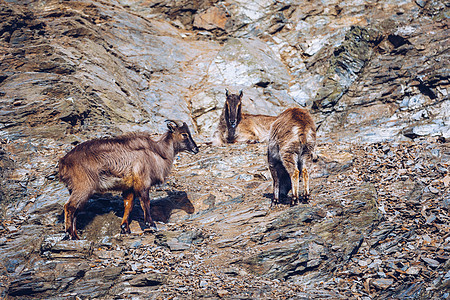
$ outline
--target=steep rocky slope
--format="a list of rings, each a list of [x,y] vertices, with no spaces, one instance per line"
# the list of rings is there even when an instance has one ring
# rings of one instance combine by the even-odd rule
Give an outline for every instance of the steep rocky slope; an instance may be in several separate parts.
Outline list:
[[[185,154],[180,156],[167,183],[151,192],[153,217],[157,222],[159,230],[155,233],[142,231],[143,214],[137,202],[131,217],[132,235],[118,235],[124,203],[119,195],[108,194],[94,197],[77,220],[84,240],[76,241],[63,240],[62,205],[68,194],[53,181],[47,192],[30,203],[31,209],[17,213],[3,222],[0,241],[0,253],[3,259],[2,280],[2,294],[12,299],[37,298],[55,299],[68,298],[140,298],[144,299],[191,298],[248,298],[253,299],[298,298],[365,299],[390,297],[404,299],[444,299],[448,297],[449,273],[449,188],[448,162],[450,155],[448,144],[435,145],[425,141],[418,143],[375,144],[371,145],[323,144],[319,146],[320,161],[312,166],[312,198],[309,203],[291,207],[286,203],[270,209],[271,185],[265,159],[265,145],[234,145],[218,148],[202,145],[201,157]],[[52,193],[62,198],[52,201]]]
[[[379,298],[424,299],[449,297],[449,143],[450,134],[448,2],[442,1],[213,1],[172,1],[150,0],[84,1],[0,0],[0,197],[1,213],[0,236],[0,296],[10,298],[199,298]],[[69,194],[57,180],[57,159],[83,140],[138,130],[162,134],[166,117],[187,121],[202,149],[197,156],[179,155],[168,183],[152,190],[152,210],[159,227],[158,232],[141,232],[142,211],[137,203],[132,215],[132,236],[118,236],[123,207],[121,196],[114,194],[96,195],[78,219],[84,241],[63,241],[62,207]],[[312,198],[309,203],[293,207],[284,204],[270,210],[271,179],[265,162],[265,144],[213,147],[208,144],[224,101],[225,89],[244,92],[244,111],[274,115],[293,105],[310,108],[318,127],[320,161],[312,166]]]

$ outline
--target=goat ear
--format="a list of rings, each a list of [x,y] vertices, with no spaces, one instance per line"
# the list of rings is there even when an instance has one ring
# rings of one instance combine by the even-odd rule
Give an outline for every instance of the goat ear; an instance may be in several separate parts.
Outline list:
[[[165,121],[170,132],[174,132],[178,126],[177,123],[171,120],[167,120]]]
[[[243,90],[240,90],[239,94],[239,98],[242,99],[243,94]]]
[[[229,92],[227,88],[226,90],[226,97],[230,96],[229,95]]]
[[[184,128],[188,130],[189,130],[189,128],[187,124],[185,123],[187,122],[183,122],[181,126],[178,127]]]

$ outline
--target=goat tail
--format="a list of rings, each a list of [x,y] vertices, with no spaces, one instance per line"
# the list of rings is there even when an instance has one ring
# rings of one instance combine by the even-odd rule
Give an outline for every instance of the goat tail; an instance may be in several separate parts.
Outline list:
[[[67,186],[71,186],[70,165],[69,167],[63,158],[61,158],[58,163],[58,170],[59,180],[65,184]]]
[[[319,159],[319,157],[316,151],[314,150],[313,150],[309,153],[311,153],[311,157],[313,162],[317,162]]]
[[[313,162],[317,162],[318,160],[318,156],[315,150],[316,138],[316,134],[315,130],[311,129],[308,129],[305,135],[305,147],[307,152],[310,156]]]
[[[59,180],[63,182],[64,182],[65,175],[67,174],[67,167],[64,163],[62,157],[58,162],[58,170]]]

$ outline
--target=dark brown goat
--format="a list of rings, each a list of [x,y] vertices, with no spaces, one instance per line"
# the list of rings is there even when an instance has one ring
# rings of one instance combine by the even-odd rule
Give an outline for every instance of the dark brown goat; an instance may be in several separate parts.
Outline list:
[[[279,115],[271,127],[268,146],[268,159],[269,167],[273,180],[273,196],[272,205],[279,202],[280,197],[285,197],[292,188],[292,194],[291,205],[297,204],[299,197],[299,181],[300,169],[302,172],[304,195],[306,200],[309,196],[309,177],[305,162],[305,156],[310,155],[314,161],[317,159],[314,149],[316,141],[316,131],[314,122],[310,114],[307,110],[299,108],[289,108]]]
[[[83,208],[91,196],[95,193],[101,193],[112,190],[122,191],[125,209],[121,225],[121,233],[130,233],[128,219],[133,205],[134,197],[139,197],[144,214],[145,226],[156,227],[150,213],[150,206],[149,191],[151,186],[163,183],[171,170],[175,156],[178,152],[185,151],[198,154],[198,148],[191,136],[188,126],[184,123],[180,127],[175,121],[166,121],[169,130],[155,142],[147,133],[134,133],[114,138],[98,139],[85,142],[77,146],[63,157],[59,162],[59,170],[60,180],[69,188],[70,196],[64,207],[65,219],[65,232],[73,239],[79,239],[76,230],[76,216],[78,211]]]
[[[271,124],[276,118],[275,116],[261,115],[255,115],[242,113],[242,99],[243,93],[241,90],[239,94],[230,94],[226,89],[226,100],[219,121],[218,128],[213,137],[213,145],[218,146],[222,145],[226,143],[245,142],[251,143],[267,141]]]

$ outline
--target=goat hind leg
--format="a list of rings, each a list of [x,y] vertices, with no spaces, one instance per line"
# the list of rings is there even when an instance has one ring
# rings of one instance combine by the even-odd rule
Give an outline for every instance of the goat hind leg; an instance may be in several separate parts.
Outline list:
[[[294,205],[298,203],[299,199],[299,176],[300,172],[296,167],[291,174],[292,190],[293,197],[292,198],[291,205]]]
[[[291,205],[295,205],[298,201],[299,197],[299,173],[300,173],[296,163],[293,155],[290,155],[283,158],[283,162],[285,166],[286,170],[289,175],[291,181],[292,193]]]
[[[279,192],[279,182],[278,173],[275,167],[270,165],[269,168],[272,176],[273,182],[273,199],[272,199],[270,207],[271,207],[278,204],[280,195]]]
[[[145,228],[149,228],[151,227],[155,229],[156,229],[156,225],[152,219],[150,210],[150,206],[149,189],[146,189],[140,192],[140,201],[144,214],[144,222]]]
[[[304,196],[305,200],[308,200],[309,196],[310,198],[309,185],[309,175],[306,167],[303,167],[302,171],[302,175],[304,191]]]
[[[289,174],[283,165],[279,165],[281,166],[278,168],[279,192],[280,198],[288,198],[289,193],[292,189],[292,185],[291,178]]]

